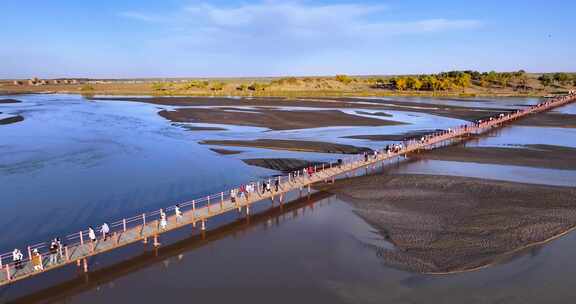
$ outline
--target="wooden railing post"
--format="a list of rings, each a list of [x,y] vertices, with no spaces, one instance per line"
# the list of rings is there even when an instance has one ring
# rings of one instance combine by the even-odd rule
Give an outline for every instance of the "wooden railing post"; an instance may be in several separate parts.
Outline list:
[[[123,231],[126,232],[127,228],[127,224],[126,219],[123,219]]]
[[[83,234],[81,230],[79,233],[79,236],[81,245],[84,245]]]
[[[64,247],[65,257],[66,261],[69,261],[70,258],[69,253],[68,246],[66,246]]]
[[[210,213],[210,198],[211,197],[207,196],[207,209],[209,215]]]
[[[11,275],[10,266],[11,265],[7,264],[5,270],[6,268],[6,276],[8,281],[11,281]]]
[[[27,246],[28,255],[30,262],[32,259],[32,251],[30,246]]]
[[[142,214],[143,224],[143,229],[146,225],[146,214],[144,213]]]
[[[220,204],[221,210],[223,210],[224,196],[224,192],[221,192],[221,200]]]

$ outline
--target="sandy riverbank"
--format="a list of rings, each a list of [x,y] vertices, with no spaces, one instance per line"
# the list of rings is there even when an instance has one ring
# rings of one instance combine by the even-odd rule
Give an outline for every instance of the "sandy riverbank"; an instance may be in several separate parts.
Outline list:
[[[576,224],[576,190],[572,188],[516,183],[459,177],[421,175],[377,175],[337,181],[335,185],[324,186],[325,190],[335,193],[338,198],[349,203],[355,208],[355,212],[373,226],[383,238],[395,245],[395,250],[372,246],[377,254],[387,265],[420,273],[443,273],[469,271],[506,260],[514,253],[524,248],[553,238],[573,228]]]

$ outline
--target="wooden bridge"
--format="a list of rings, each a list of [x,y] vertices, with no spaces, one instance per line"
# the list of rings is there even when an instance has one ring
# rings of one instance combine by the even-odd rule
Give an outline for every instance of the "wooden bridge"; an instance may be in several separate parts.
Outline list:
[[[209,219],[230,212],[244,212],[248,217],[251,205],[260,201],[278,199],[282,205],[288,192],[295,191],[310,193],[312,184],[322,182],[333,182],[336,177],[346,175],[358,169],[371,166],[401,157],[422,150],[434,149],[472,135],[480,134],[492,129],[497,128],[526,116],[568,104],[576,100],[576,94],[572,94],[549,99],[537,105],[512,112],[502,113],[495,117],[443,131],[432,133],[421,138],[406,141],[387,150],[383,149],[374,154],[353,156],[336,163],[318,166],[309,170],[303,170],[272,178],[265,181],[270,186],[270,190],[265,189],[262,182],[251,183],[248,191],[243,187],[193,200],[177,205],[182,214],[177,215],[175,206],[122,219],[110,224],[110,235],[106,240],[101,236],[93,243],[88,236],[88,231],[80,231],[64,237],[64,245],[56,254],[56,263],[50,263],[49,243],[43,243],[27,246],[23,252],[25,257],[17,268],[11,252],[0,255],[0,286],[28,278],[71,264],[76,264],[83,267],[84,271],[88,271],[88,258],[138,242],[152,242],[155,246],[159,246],[159,235],[190,225],[205,231]],[[35,269],[32,261],[36,251],[42,266]],[[165,214],[166,226],[160,225],[161,214]]]

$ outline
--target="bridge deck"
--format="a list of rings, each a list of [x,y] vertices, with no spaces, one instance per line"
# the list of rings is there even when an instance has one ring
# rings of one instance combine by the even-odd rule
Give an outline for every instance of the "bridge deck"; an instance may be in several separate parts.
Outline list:
[[[83,231],[67,236],[65,245],[54,264],[50,264],[49,254],[47,250],[47,242],[27,247],[27,257],[22,263],[20,268],[16,268],[13,262],[11,253],[0,255],[0,286],[8,284],[73,263],[84,263],[86,268],[86,258],[116,249],[136,242],[147,241],[156,242],[158,235],[189,225],[200,225],[204,231],[207,219],[229,212],[236,212],[244,210],[248,215],[251,204],[276,197],[282,202],[287,193],[294,190],[309,191],[312,184],[329,180],[360,168],[369,166],[423,149],[432,149],[443,143],[450,142],[468,135],[481,133],[530,114],[544,111],[573,102],[576,96],[570,95],[557,98],[527,109],[495,118],[479,124],[462,126],[448,132],[439,133],[429,137],[424,141],[412,141],[397,152],[387,153],[383,151],[375,157],[371,155],[367,161],[362,157],[355,156],[346,160],[340,165],[326,165],[320,168],[310,175],[299,172],[277,178],[279,185],[278,192],[272,184],[272,192],[264,191],[258,186],[256,191],[233,202],[229,192],[225,192],[181,204],[182,218],[177,218],[173,211],[174,207],[166,208],[165,213],[172,212],[167,217],[167,225],[165,229],[159,228],[159,217],[160,211],[156,211],[115,222],[111,224],[111,236],[106,240],[100,238],[94,243],[90,242],[87,236],[87,231]],[[37,249],[41,252],[43,263],[43,270],[34,270],[31,259],[33,249]]]

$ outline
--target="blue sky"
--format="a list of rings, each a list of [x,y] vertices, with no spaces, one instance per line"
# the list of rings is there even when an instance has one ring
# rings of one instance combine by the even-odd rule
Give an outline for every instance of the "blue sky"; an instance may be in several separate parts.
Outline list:
[[[576,11],[576,1],[491,0],[475,1],[452,0],[312,1],[277,1],[273,0],[255,1],[222,0],[217,1],[165,0],[161,1],[131,0],[68,1],[64,0],[32,0],[28,1],[4,1],[0,8],[0,78],[65,77],[121,78],[128,77],[218,77],[302,75],[428,73],[457,69],[468,69],[505,71],[523,69],[533,72],[576,71],[574,15]]]

